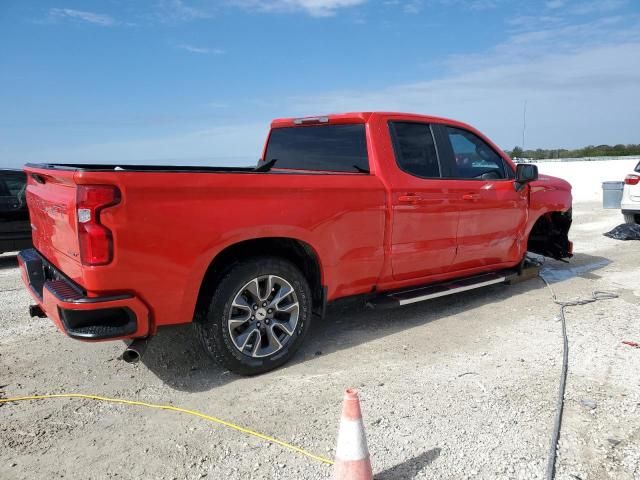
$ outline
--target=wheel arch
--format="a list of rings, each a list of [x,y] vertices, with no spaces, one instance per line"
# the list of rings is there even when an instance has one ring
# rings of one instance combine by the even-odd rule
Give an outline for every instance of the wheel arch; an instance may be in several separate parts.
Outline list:
[[[206,310],[208,301],[216,287],[218,280],[236,263],[247,258],[261,256],[270,256],[279,257],[290,261],[299,268],[309,283],[312,294],[313,313],[323,317],[326,303],[326,288],[323,283],[324,277],[319,255],[311,245],[299,239],[288,237],[262,237],[240,241],[227,246],[215,255],[205,272],[200,285],[195,308],[195,315],[202,315]]]
[[[573,257],[572,248],[572,244],[569,240],[568,235],[572,221],[572,208],[565,211],[547,211],[539,215],[531,225],[527,234],[527,250],[535,253],[556,259],[561,259]]]

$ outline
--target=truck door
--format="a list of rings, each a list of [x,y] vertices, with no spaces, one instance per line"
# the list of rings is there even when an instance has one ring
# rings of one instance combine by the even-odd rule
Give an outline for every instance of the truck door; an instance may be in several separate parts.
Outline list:
[[[489,265],[518,262],[526,251],[527,241],[523,238],[528,212],[528,187],[516,190],[513,179],[514,171],[488,143],[471,131],[446,125],[433,126],[437,129],[438,150],[449,180],[451,191],[459,208],[460,213],[457,231],[457,250],[452,270],[462,270]]]
[[[450,191],[449,181],[442,178],[440,164],[430,124],[391,120],[388,124],[397,168],[390,172],[389,179],[391,193],[392,215],[391,263],[394,279],[399,280],[418,278],[445,272],[449,269],[455,257],[458,208]]]

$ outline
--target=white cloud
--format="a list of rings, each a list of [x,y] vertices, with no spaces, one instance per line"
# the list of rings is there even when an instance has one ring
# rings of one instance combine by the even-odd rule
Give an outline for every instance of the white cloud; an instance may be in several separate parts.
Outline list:
[[[524,29],[533,30],[538,30],[542,28],[555,27],[559,26],[565,23],[563,16],[543,15],[538,16],[532,15],[522,15],[513,17],[507,19],[506,23],[511,26],[516,27],[520,30]]]
[[[108,27],[115,26],[119,24],[114,18],[108,15],[65,8],[51,8],[49,11],[50,18],[55,19],[70,18],[101,26]]]
[[[436,4],[446,7],[461,8],[469,10],[486,10],[496,8],[500,2],[505,0],[428,0],[429,5]],[[400,7],[405,13],[412,14],[417,14],[423,11],[425,0],[383,0],[382,5],[389,7]]]
[[[327,17],[335,15],[337,11],[344,8],[357,6],[365,3],[369,0],[235,0],[203,1],[198,2],[196,7],[192,4],[188,4],[183,0],[158,0],[155,16],[164,22],[189,21],[213,18],[217,11],[225,7],[238,7],[251,12],[297,12],[301,11],[316,17]]]
[[[415,14],[419,13],[422,9],[422,0],[411,0],[407,2],[406,2],[403,7],[404,12],[410,14]]]
[[[630,2],[627,0],[581,0],[577,1],[563,0],[548,0],[545,4],[546,8],[550,10],[563,10],[570,14],[577,15],[583,15],[599,13],[608,13],[620,9]]]
[[[218,48],[211,48],[197,47],[192,45],[186,44],[179,44],[175,48],[181,49],[187,51],[191,53],[202,54],[223,55],[227,52],[225,50]]]
[[[589,144],[635,142],[640,125],[640,94],[640,17],[631,15],[602,17],[587,22],[583,16],[562,15],[567,10],[553,10],[551,17],[531,17],[528,28],[520,28],[501,43],[478,54],[450,56],[439,65],[440,77],[409,82],[372,90],[358,89],[339,91],[304,91],[287,98],[246,99],[253,120],[264,119],[259,123],[231,123],[229,127],[214,126],[189,133],[171,135],[161,134],[160,129],[144,138],[73,146],[73,136],[69,135],[69,146],[48,148],[0,146],[0,158],[19,158],[23,161],[76,161],[146,163],[250,164],[258,157],[267,130],[269,117],[313,115],[340,111],[377,110],[411,111],[445,116],[467,121],[481,129],[505,149],[521,143],[523,102],[528,101],[526,147],[577,147]],[[186,45],[204,54],[211,49]]]
[[[206,8],[197,8],[187,4],[182,0],[160,0],[157,5],[157,17],[164,22],[187,21],[212,18],[215,8],[210,7]]]
[[[570,9],[571,13],[583,15],[598,13],[605,13],[620,9],[627,3],[627,0],[591,0],[589,1],[582,1],[574,5]]]
[[[468,7],[472,10],[485,10],[494,9],[498,7],[499,0],[470,0],[466,2]]]
[[[336,11],[342,8],[353,7],[363,4],[368,0],[230,0],[229,4],[240,6],[246,9],[266,12],[283,11],[294,11],[301,10],[313,16],[320,17],[334,16]]]
[[[297,96],[288,100],[288,115],[312,115],[340,111],[379,110],[420,112],[456,118],[473,123],[507,149],[521,142],[522,104],[528,99],[528,145],[540,147],[576,147],[588,144],[633,142],[640,125],[640,97],[636,91],[640,81],[640,30],[631,25],[626,28],[615,17],[582,24],[512,35],[507,41],[480,55],[463,55],[452,57],[443,65],[444,74],[440,79],[413,82],[370,91],[352,90],[331,92],[315,95]]]

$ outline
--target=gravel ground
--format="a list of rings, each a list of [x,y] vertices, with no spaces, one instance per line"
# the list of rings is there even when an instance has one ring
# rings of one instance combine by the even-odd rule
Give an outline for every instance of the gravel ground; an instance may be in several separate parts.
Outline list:
[[[151,343],[143,362],[133,367],[120,361],[123,343],[84,344],[62,336],[47,319],[31,319],[26,312],[30,301],[21,284],[13,255],[0,256],[0,396],[54,393],[86,393],[181,406],[229,420],[329,457],[333,454],[344,387],[358,387],[376,479],[438,478],[543,479],[553,421],[561,361],[561,340],[558,310],[541,280],[535,279],[511,286],[498,286],[389,311],[371,311],[355,306],[334,307],[326,319],[313,325],[309,340],[289,366],[259,377],[242,378],[220,369],[206,358],[188,326],[165,330]],[[134,478],[329,479],[331,468],[281,447],[196,418],[176,413],[76,399],[60,399],[0,405],[0,479],[48,478]],[[570,361],[565,410],[558,459],[558,479],[640,479],[640,350],[621,344],[623,340],[640,341],[640,243],[609,240],[601,235],[622,221],[619,211],[604,211],[595,204],[576,204],[573,237],[577,254],[569,264],[548,261],[543,270],[561,300],[589,297],[594,289],[615,291],[620,298],[567,309]]]

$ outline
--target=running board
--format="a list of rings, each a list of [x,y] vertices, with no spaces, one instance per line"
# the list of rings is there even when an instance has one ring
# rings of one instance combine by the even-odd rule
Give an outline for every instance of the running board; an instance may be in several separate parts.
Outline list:
[[[527,265],[522,269],[510,269],[463,278],[435,284],[382,294],[368,301],[367,306],[374,308],[392,308],[455,294],[495,284],[513,284],[537,276],[540,268],[534,265]]]

